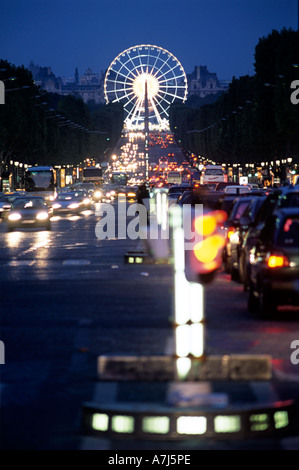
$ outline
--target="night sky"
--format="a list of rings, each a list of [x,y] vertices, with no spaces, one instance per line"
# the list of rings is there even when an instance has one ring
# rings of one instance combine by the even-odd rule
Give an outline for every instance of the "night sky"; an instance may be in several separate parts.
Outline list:
[[[89,66],[95,73],[105,71],[116,56],[126,49],[140,44],[150,44],[164,48],[173,54],[182,64],[187,74],[194,70],[195,65],[206,65],[210,72],[217,72],[218,78],[228,80],[232,78],[254,73],[254,49],[260,37],[266,36],[274,29],[280,31],[283,27],[298,29],[298,0],[126,0],[1,0],[0,10],[1,24],[0,36],[1,58],[15,65],[29,67],[30,60],[41,66],[51,66],[56,76],[73,77],[76,66],[81,76]]]

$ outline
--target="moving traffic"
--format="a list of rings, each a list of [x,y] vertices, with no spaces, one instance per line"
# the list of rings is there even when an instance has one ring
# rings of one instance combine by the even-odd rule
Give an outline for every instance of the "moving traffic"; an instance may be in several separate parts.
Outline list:
[[[286,406],[285,399],[296,399],[293,387],[298,381],[298,368],[291,360],[291,346],[298,327],[298,189],[292,185],[276,188],[231,182],[223,169],[219,183],[201,182],[202,171],[179,148],[171,134],[164,133],[151,135],[148,155],[145,150],[143,137],[138,133],[124,136],[108,167],[102,169],[100,182],[77,181],[64,187],[59,186],[59,172],[53,168],[41,168],[42,177],[27,189],[2,194],[1,231],[2,281],[6,294],[2,299],[4,341],[9,355],[13,354],[16,360],[31,364],[25,385],[19,367],[12,384],[9,373],[4,371],[3,399],[9,421],[4,439],[5,447],[34,448],[110,448],[113,438],[100,427],[104,439],[92,444],[88,422],[90,410],[84,403],[91,400],[102,404],[106,391],[110,395],[118,380],[100,385],[95,390],[93,381],[97,359],[108,354],[148,356],[165,355],[172,351],[175,343],[172,333],[171,318],[174,314],[172,293],[173,273],[173,237],[151,240],[150,227],[160,227],[165,216],[169,223],[174,207],[182,211],[203,207],[203,214],[225,214],[217,222],[217,236],[222,240],[216,252],[205,239],[204,259],[199,246],[191,243],[185,251],[186,272],[194,249],[195,263],[191,268],[191,282],[202,282],[205,290],[204,313],[206,328],[204,354],[250,355],[261,361],[270,355],[274,377],[281,383],[277,391],[267,379],[260,383],[267,402],[262,402],[253,378],[244,382],[236,397],[216,380],[208,396],[210,401],[221,391],[235,407],[239,399],[250,406],[270,405],[274,394]],[[146,388],[152,387],[152,400],[158,405],[162,385],[154,381],[145,385],[119,382],[118,393],[125,395],[130,388],[129,405],[138,399],[147,400]],[[17,410],[24,415],[26,405],[44,411],[46,401],[53,419],[47,418],[46,429],[42,424],[42,415],[36,414],[31,431],[25,439],[23,425],[16,430]],[[291,445],[287,437],[274,434],[265,446],[286,448]],[[128,227],[141,211],[139,203],[149,212],[148,227],[140,217],[131,232]],[[140,196],[147,164],[149,169],[147,188],[148,205]],[[150,439],[144,441],[136,436],[135,444],[140,448],[153,448]],[[193,448],[221,448],[222,444],[210,444],[204,439]],[[6,333],[17,326],[22,327],[13,343]],[[17,398],[19,385],[27,397],[25,403]],[[217,259],[215,265],[202,275],[204,263],[210,263]],[[67,409],[64,404],[63,394],[72,395]],[[105,225],[103,238],[98,236],[99,223]],[[12,295],[14,299],[13,315],[8,315]],[[253,434],[248,438],[254,448],[257,436]],[[294,419],[287,407],[289,427]],[[165,440],[167,448],[176,449],[176,443],[171,444]],[[119,450],[129,444],[118,440]],[[86,424],[78,427],[77,416]],[[190,445],[185,433],[184,440],[187,449]],[[29,172],[39,176],[37,167]],[[109,231],[110,223],[114,224],[115,232]],[[256,397],[248,402],[249,393]],[[242,448],[242,439],[235,448]],[[127,264],[131,256],[135,263]],[[32,345],[37,355],[32,356]]]

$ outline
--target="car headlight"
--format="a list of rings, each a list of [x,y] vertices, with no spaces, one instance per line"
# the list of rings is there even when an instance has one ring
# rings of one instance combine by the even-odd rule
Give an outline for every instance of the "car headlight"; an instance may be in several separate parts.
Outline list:
[[[117,194],[116,193],[116,191],[112,190],[110,194],[113,195]]]
[[[90,204],[90,199],[89,198],[85,198],[83,201],[83,204],[86,205]]]
[[[21,214],[17,213],[13,213],[9,215],[8,218],[8,219],[12,221],[16,221],[21,219]]]
[[[47,212],[41,212],[37,214],[36,217],[37,220],[46,220],[49,216]]]
[[[102,195],[101,191],[95,191],[94,196],[94,197],[98,198],[102,196]]]
[[[68,206],[70,209],[74,209],[79,208],[79,204],[77,203],[72,203]]]
[[[131,192],[128,192],[127,196],[131,198],[134,198],[136,196],[135,193]]]
[[[61,207],[61,204],[57,203],[56,203],[52,205],[53,209],[57,209]]]

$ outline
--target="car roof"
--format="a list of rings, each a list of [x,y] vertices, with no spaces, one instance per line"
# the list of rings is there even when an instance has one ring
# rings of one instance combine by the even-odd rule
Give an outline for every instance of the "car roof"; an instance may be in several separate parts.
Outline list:
[[[279,208],[274,210],[273,215],[283,218],[286,217],[290,217],[294,215],[298,217],[299,219],[299,214],[298,207],[287,207],[283,208]]]

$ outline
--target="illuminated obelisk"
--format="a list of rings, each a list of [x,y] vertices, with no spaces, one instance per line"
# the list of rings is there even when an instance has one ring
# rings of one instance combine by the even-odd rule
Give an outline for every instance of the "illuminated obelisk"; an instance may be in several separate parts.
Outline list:
[[[149,177],[149,159],[148,150],[149,130],[149,119],[148,98],[148,87],[147,80],[145,80],[145,88],[144,109],[144,125],[145,145],[145,164],[146,162],[145,177],[146,181],[148,181]]]

